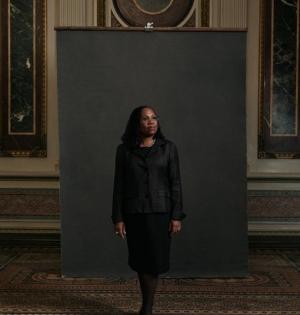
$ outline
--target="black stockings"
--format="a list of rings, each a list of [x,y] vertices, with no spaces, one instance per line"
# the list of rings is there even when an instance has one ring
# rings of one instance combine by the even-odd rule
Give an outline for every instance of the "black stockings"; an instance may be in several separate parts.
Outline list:
[[[152,308],[154,300],[154,297],[156,289],[158,279],[158,275],[156,274],[146,273],[142,273],[138,272],[139,281],[143,299],[143,302],[141,310],[140,309],[139,315],[152,315]]]

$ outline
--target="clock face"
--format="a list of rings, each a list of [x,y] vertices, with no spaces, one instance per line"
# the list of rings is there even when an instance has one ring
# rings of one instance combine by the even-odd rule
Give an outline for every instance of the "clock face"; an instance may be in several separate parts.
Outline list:
[[[161,13],[161,12],[166,10],[172,4],[173,0],[134,0],[134,1],[139,8],[140,9],[145,12],[148,13]]]

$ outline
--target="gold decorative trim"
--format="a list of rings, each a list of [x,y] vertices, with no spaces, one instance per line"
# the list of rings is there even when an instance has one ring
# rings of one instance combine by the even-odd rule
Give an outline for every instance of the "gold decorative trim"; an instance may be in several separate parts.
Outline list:
[[[295,153],[285,152],[278,152],[276,153],[275,154],[276,158],[285,159],[289,159],[296,158],[296,154]]]
[[[138,9],[146,14],[153,15],[161,14],[168,10],[172,4],[173,4],[174,0],[170,0],[169,4],[163,9],[159,11],[155,12],[148,11],[144,9],[138,4],[136,0],[133,0],[134,3]]]

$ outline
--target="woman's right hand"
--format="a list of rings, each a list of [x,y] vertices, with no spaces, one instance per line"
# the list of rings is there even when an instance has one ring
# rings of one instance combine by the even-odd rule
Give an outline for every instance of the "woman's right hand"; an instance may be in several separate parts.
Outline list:
[[[115,223],[115,234],[121,237],[123,238],[121,239],[125,239],[126,234],[125,223],[122,221]]]

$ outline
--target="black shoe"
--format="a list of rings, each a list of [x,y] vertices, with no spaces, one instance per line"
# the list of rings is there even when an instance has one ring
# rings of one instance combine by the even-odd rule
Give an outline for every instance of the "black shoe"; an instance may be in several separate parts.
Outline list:
[[[139,315],[154,315],[151,313],[153,312],[149,310],[147,311],[142,308],[141,308],[138,314]]]

